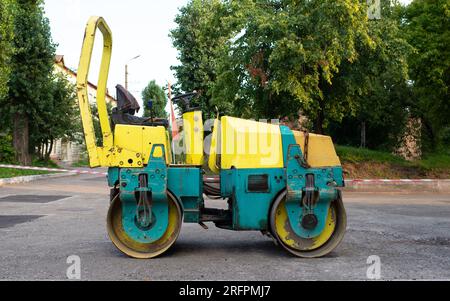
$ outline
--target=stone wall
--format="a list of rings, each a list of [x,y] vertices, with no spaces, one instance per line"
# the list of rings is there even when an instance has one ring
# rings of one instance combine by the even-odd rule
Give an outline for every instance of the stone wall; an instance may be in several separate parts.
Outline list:
[[[401,146],[399,148],[396,152],[399,155],[403,157],[407,160],[415,160],[420,159],[422,155],[421,146],[421,134],[422,124],[420,119],[410,118],[407,123],[406,127],[405,134],[401,142]]]
[[[60,139],[55,141],[51,155],[51,159],[55,161],[70,165],[74,163],[79,162],[82,157],[82,152],[83,146],[75,142],[71,142],[64,139]]]

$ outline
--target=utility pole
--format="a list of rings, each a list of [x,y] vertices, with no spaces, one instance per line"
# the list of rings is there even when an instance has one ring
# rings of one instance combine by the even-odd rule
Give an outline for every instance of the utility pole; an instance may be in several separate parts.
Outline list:
[[[176,119],[173,107],[172,98],[172,87],[170,81],[168,83],[168,94],[170,106],[170,118],[171,122],[172,138],[172,159],[174,164],[176,164],[175,143],[175,139],[178,135],[178,127],[176,121]]]
[[[128,90],[128,74],[129,76],[128,69],[128,64],[132,61],[137,59],[141,57],[141,55],[138,55],[132,58],[126,63],[125,68],[125,89]]]
[[[125,89],[128,90],[128,64],[126,64],[125,67]]]

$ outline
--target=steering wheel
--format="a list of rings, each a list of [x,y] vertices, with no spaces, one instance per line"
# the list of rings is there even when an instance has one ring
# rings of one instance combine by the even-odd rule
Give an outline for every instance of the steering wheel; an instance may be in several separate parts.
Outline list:
[[[187,110],[192,110],[192,108],[190,106],[191,101],[199,94],[196,92],[191,92],[189,93],[188,93],[180,95],[177,96],[172,99],[173,103],[177,104],[181,104]]]

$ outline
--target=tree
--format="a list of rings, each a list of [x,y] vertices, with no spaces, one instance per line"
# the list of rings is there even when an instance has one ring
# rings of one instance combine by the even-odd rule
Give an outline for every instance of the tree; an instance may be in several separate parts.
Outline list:
[[[341,124],[334,122],[331,131],[337,142],[358,146],[374,148],[380,148],[392,150],[398,144],[404,133],[406,122],[409,116],[410,94],[410,87],[407,83],[408,79],[408,67],[407,60],[413,49],[404,38],[399,26],[401,6],[394,1],[384,0],[382,4],[382,19],[370,21],[368,25],[368,33],[373,42],[374,47],[368,47],[363,43],[357,43],[356,48],[359,55],[357,60],[352,63],[345,62],[341,65],[340,70],[333,80],[333,84],[325,94],[333,102],[337,99],[351,98],[355,105],[351,114],[344,116],[345,123]]]
[[[9,80],[11,70],[10,67],[11,57],[13,53],[14,47],[12,42],[14,34],[13,31],[14,20],[13,13],[14,4],[15,4],[13,0],[2,0],[0,3],[0,100],[6,97],[8,85],[7,84]]]
[[[93,119],[93,123],[94,131],[96,139],[96,145],[100,146],[103,145],[103,135],[100,122],[97,105],[96,103],[90,104],[92,117]],[[84,153],[88,154],[87,153],[87,149],[85,144],[84,129],[82,123],[82,121],[79,117],[73,129],[73,132],[76,133],[73,140],[79,144],[84,144]],[[110,102],[106,103],[108,116],[111,116],[112,112],[113,106]],[[75,109],[77,114],[75,115],[80,116],[78,104]]]
[[[244,26],[239,30],[241,34],[227,43],[226,57],[222,57],[218,79],[214,86],[213,98],[217,101],[221,99],[231,99],[239,115],[260,118],[282,118],[286,116],[296,118],[301,110],[314,122],[315,132],[322,133],[329,120],[340,120],[346,113],[355,111],[355,100],[349,96],[342,99],[331,97],[327,93],[334,85],[334,80],[343,63],[354,63],[358,58],[357,43],[363,44],[367,47],[374,47],[374,42],[369,35],[366,5],[354,0],[310,0],[294,1],[249,0],[231,3],[234,14]],[[342,86],[342,95],[347,95],[348,90],[359,84],[355,79],[350,86]]]
[[[167,113],[165,110],[167,103],[167,98],[163,88],[156,84],[157,83],[152,79],[142,93],[145,109],[144,110],[144,116],[149,117],[167,118]],[[151,116],[151,111],[145,105],[149,100],[153,100],[153,106],[152,108],[153,112],[153,116]]]
[[[46,97],[46,109],[41,112],[33,121],[30,125],[30,145],[37,147],[40,160],[48,161],[52,150],[54,141],[60,139],[66,139],[70,141],[76,140],[78,132],[76,126],[79,121],[79,110],[76,101],[75,86],[70,83],[63,74],[54,74],[48,84]]]
[[[48,89],[53,67],[55,47],[51,40],[50,29],[48,21],[44,16],[42,1],[18,0],[15,11],[14,30],[15,35],[13,43],[15,51],[11,59],[11,77],[8,84],[9,92],[7,97],[0,102],[0,113],[12,124],[13,132],[13,143],[18,161],[22,164],[30,164],[32,151],[34,146],[29,144],[30,136],[30,124],[39,119],[40,115],[48,110],[47,104]]]
[[[212,117],[216,111],[216,104],[222,113],[229,112],[230,108],[226,99],[222,99],[221,101],[214,104],[210,101],[212,96],[211,87],[215,83],[217,76],[216,69],[217,61],[221,53],[225,49],[223,46],[231,36],[233,24],[226,18],[229,12],[225,2],[218,0],[192,0],[186,6],[181,9],[175,20],[178,25],[176,29],[172,30],[170,35],[173,41],[173,45],[179,52],[179,59],[181,65],[172,67],[178,80],[178,85],[174,87],[175,92],[191,92],[196,91],[200,94],[195,100],[195,106],[199,106],[203,112],[206,118]]]
[[[405,32],[409,42],[417,50],[409,57],[410,71],[410,76],[413,83],[414,101],[413,112],[422,119],[426,150],[435,150],[439,145],[442,139],[442,134],[450,131],[446,130],[450,125],[450,95],[449,91],[450,77],[450,6],[448,0],[415,0],[406,8],[404,27]]]

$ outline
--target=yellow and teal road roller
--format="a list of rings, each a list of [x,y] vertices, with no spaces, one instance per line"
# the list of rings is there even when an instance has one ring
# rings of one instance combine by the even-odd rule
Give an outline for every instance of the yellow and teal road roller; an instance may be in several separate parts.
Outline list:
[[[238,231],[260,231],[274,238],[278,244],[294,255],[307,258],[324,256],[335,249],[343,238],[346,228],[346,214],[339,188],[344,186],[343,171],[330,137],[294,131],[283,125],[265,123],[225,116],[219,117],[214,121],[211,131],[205,131],[201,112],[189,106],[193,93],[174,98],[174,102],[184,102],[182,141],[184,152],[183,164],[175,164],[172,158],[174,151],[168,129],[168,120],[138,117],[134,115],[139,109],[139,105],[131,94],[119,85],[117,92],[118,103],[109,117],[105,97],[112,47],[111,31],[102,17],[92,17],[87,25],[78,72],[77,85],[78,96],[86,143],[91,167],[108,167],[108,182],[111,189],[109,211],[107,217],[107,231],[114,245],[121,251],[129,256],[142,259],[153,258],[165,252],[176,242],[183,222],[203,224],[210,221],[222,229]],[[96,99],[102,134],[102,146],[97,146],[88,96],[87,80],[95,37],[98,28],[103,35],[103,51]],[[228,209],[205,208],[205,197],[222,199]],[[209,151],[205,152],[205,133],[210,133]],[[206,168],[219,176],[213,178],[204,176]]]

